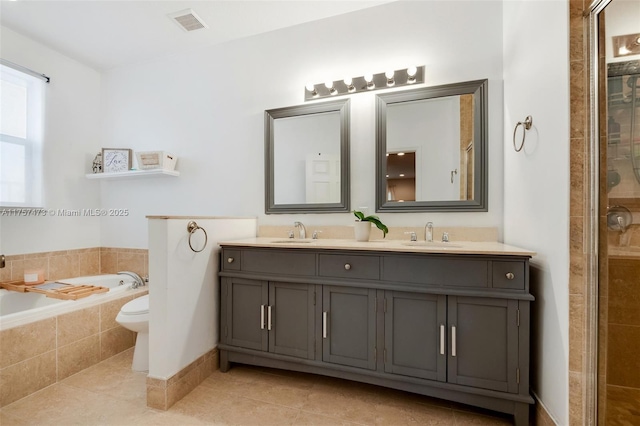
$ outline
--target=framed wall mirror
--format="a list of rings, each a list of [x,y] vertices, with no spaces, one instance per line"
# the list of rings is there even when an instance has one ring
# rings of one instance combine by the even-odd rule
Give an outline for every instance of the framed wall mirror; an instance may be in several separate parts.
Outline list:
[[[265,210],[266,214],[283,213],[349,212],[349,189],[350,100],[340,100],[274,109],[265,111]]]
[[[378,95],[376,99],[376,211],[402,212],[445,211],[488,211],[487,160],[487,79]]]

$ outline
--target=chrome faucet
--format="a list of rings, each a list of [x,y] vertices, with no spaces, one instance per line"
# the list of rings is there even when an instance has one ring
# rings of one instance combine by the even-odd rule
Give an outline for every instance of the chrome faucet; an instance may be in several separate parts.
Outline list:
[[[433,223],[428,221],[425,227],[425,241],[429,242],[433,242]]]
[[[298,221],[294,222],[294,224],[295,228],[299,228],[299,238],[301,239],[305,239],[306,237],[306,229],[303,223]]]
[[[133,278],[135,280],[134,281],[131,286],[132,289],[135,289],[141,286],[145,285],[146,280],[141,277],[141,276],[134,272],[128,271],[121,271],[116,273],[119,275],[121,274],[123,275],[127,275]]]

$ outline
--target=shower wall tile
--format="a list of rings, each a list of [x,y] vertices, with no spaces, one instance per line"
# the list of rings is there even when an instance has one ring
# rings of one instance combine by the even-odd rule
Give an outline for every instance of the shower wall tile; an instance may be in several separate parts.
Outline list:
[[[58,316],[57,337],[57,342],[58,346],[64,346],[85,338],[99,333],[100,311],[100,305],[64,314]]]
[[[640,389],[640,358],[638,355],[640,352],[640,327],[627,325],[618,325],[610,323],[608,329],[607,368],[607,383],[613,385],[622,386]]]
[[[44,320],[39,321],[9,329],[0,331],[0,368],[5,368],[9,366],[52,350],[56,348],[56,318],[49,318]]]
[[[45,279],[49,279],[49,270],[48,257],[43,256],[41,257],[36,257],[26,258],[22,260],[12,261],[11,264],[11,280],[18,280],[22,281],[24,278],[24,271],[26,270],[39,269],[43,270]]]
[[[58,381],[62,380],[78,372],[94,365],[100,362],[100,343],[98,334],[94,334],[86,338],[58,348],[57,358],[58,362]]]
[[[602,424],[609,426],[619,426],[636,425],[640,424],[640,389],[631,389],[608,385],[606,389],[607,397],[607,402],[606,419]]]
[[[118,273],[117,255],[118,257],[117,252],[113,251],[105,251],[104,248],[101,248],[100,255],[100,272],[104,274],[113,273]]]
[[[56,351],[53,350],[2,369],[0,369],[0,407],[3,407],[13,402],[50,385],[56,382],[57,377],[56,370]]]
[[[609,263],[609,309],[608,322],[611,324],[619,324],[640,326],[640,260],[610,258]]]

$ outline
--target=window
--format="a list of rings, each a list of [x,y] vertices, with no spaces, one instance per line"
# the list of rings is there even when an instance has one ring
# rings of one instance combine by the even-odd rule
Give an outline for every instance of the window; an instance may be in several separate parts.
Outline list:
[[[35,73],[22,71],[19,66],[13,66],[3,60],[0,64],[0,207],[43,207],[42,172],[42,153],[44,110],[44,94],[45,80]]]

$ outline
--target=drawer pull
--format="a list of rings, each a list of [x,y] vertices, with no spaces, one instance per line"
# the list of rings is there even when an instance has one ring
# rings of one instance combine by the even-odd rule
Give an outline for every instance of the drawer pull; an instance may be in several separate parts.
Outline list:
[[[265,328],[264,311],[265,305],[261,305],[261,329],[263,329]]]
[[[272,306],[270,305],[266,307],[268,312],[267,317],[268,315],[267,327],[269,331],[272,329]]]
[[[440,325],[440,354],[443,355],[445,354],[445,327],[444,325]]]
[[[227,261],[229,264],[234,262],[235,259],[233,257],[229,257],[227,260]]]
[[[505,274],[507,275],[505,275],[508,280],[512,280],[516,277],[515,276],[513,273],[509,272],[507,273]]]
[[[348,263],[347,262],[344,266],[345,271],[346,270],[350,270],[351,269],[351,265]]]

